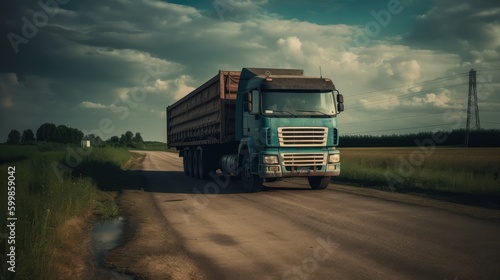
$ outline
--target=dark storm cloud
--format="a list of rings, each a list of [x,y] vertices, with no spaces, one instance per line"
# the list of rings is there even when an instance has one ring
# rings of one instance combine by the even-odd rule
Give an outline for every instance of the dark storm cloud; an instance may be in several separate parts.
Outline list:
[[[417,17],[415,22],[415,26],[408,35],[404,38],[403,42],[410,45],[422,48],[435,49],[447,52],[459,53],[465,61],[471,62],[484,52],[485,58],[499,60],[498,52],[500,48],[500,24],[499,20],[500,16],[500,4],[498,1],[452,0],[445,0],[443,1],[434,1],[434,7],[426,13]]]

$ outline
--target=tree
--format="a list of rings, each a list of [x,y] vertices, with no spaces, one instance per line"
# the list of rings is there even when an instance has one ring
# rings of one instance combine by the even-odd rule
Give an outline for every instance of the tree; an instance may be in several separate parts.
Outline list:
[[[136,132],[135,137],[134,135],[133,141],[137,143],[143,143],[143,139],[140,133],[138,132]]]
[[[69,129],[67,126],[63,125],[59,125],[56,129],[55,136],[53,140],[54,141],[60,143],[69,143],[71,142],[69,138]]]
[[[133,138],[134,134],[130,131],[125,132],[127,133],[121,135],[120,140],[120,144],[127,147],[131,147],[133,143]]]
[[[79,144],[81,140],[82,140],[84,136],[83,132],[75,128],[68,128],[67,131],[67,142],[65,143],[70,143]]]
[[[120,145],[120,138],[117,136],[112,136],[109,140],[105,141],[111,144],[112,146],[116,147]]]
[[[9,144],[17,144],[19,143],[21,139],[21,135],[19,131],[14,129],[15,130],[11,130],[8,135],[7,142]]]
[[[51,123],[44,123],[37,129],[36,136],[36,140],[39,141],[44,141],[51,142],[55,140],[56,136],[56,130],[57,128],[55,124]]]
[[[25,143],[32,142],[36,139],[35,138],[33,131],[30,129],[28,129],[23,131],[21,139],[21,142]]]

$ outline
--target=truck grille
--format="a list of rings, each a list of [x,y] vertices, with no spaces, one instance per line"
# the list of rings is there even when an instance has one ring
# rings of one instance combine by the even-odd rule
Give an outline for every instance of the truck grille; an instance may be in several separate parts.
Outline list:
[[[285,127],[281,128],[278,128],[278,133],[280,146],[325,146],[327,142],[328,128],[326,127]]]
[[[325,157],[324,159],[324,154],[318,153],[320,154],[283,154],[283,165],[286,166],[311,166],[324,165]]]

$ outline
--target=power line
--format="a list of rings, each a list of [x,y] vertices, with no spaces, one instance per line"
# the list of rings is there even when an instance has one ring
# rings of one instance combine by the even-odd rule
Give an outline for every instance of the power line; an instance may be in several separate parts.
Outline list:
[[[433,125],[414,127],[403,128],[391,129],[378,130],[370,131],[358,132],[348,133],[345,135],[361,134],[379,132],[394,131],[412,129],[417,129],[424,128],[441,126],[450,125],[455,125],[458,123],[447,123],[443,124]]]
[[[349,95],[349,97],[357,96],[372,93],[388,91],[393,89],[404,88],[410,86],[412,86],[426,83],[428,84],[437,81],[441,82],[441,80],[451,80],[459,77],[463,77],[467,76],[467,73],[462,73],[460,74],[459,74],[443,77],[438,78],[430,80],[423,81],[399,86],[395,87],[378,90],[375,90],[361,93],[352,95]]]
[[[400,86],[379,90],[375,90],[357,94],[350,96],[356,96],[365,95],[371,93],[383,93],[389,91],[390,95],[381,98],[377,95],[355,100],[352,102],[357,102],[353,107],[349,106],[349,109],[353,109],[367,106],[367,104],[361,103],[361,101],[366,102],[370,105],[374,104],[374,105],[394,100],[404,99],[410,97],[414,97],[433,92],[440,89],[451,89],[469,84],[469,100],[471,96],[471,93],[477,95],[476,82],[471,83],[471,72],[477,72],[472,69],[469,73],[465,73],[448,76]],[[417,129],[444,126],[470,124],[467,122],[458,123],[454,122],[450,123],[410,127],[374,130],[370,131],[360,131],[345,134],[347,135],[373,133]],[[347,125],[369,123],[383,121],[389,121],[399,119],[414,118],[440,114],[444,114],[446,112],[440,112],[438,113],[422,114],[409,116],[386,118],[382,119],[359,121],[355,122],[345,123]],[[425,83],[425,90],[414,93],[407,93],[417,85],[420,85]],[[465,77],[469,75],[468,82],[458,83],[450,83],[448,82],[460,78]],[[431,85],[438,86],[437,83],[447,83],[442,86],[431,88],[428,87]],[[490,69],[486,70],[481,70],[481,72],[490,71],[500,71],[500,69]],[[493,110],[481,110],[487,112],[493,112],[500,113],[500,112]],[[479,113],[477,108],[476,108],[474,114],[474,116]],[[488,122],[484,122],[490,124],[500,124],[500,123]],[[468,109],[469,107],[468,113],[472,111],[469,103]],[[475,107],[477,107],[477,97],[475,100]],[[485,84],[491,84],[491,82],[482,82]],[[477,116],[477,121],[479,121],[479,117]],[[473,86],[471,92],[471,84]],[[376,101],[372,99],[376,97]]]
[[[372,102],[370,103],[372,104],[376,104],[392,100],[400,98],[414,97],[420,95],[428,93],[430,93],[436,89],[429,89],[431,90],[427,90],[417,93],[412,93],[394,96],[393,96]],[[448,86],[447,89],[462,86],[468,84],[466,83],[460,83],[462,84],[451,85],[453,86]],[[362,107],[364,107],[363,103],[359,105],[357,105],[347,108],[352,109]]]
[[[497,69],[487,69],[475,70],[478,72],[487,72],[500,71],[500,68],[495,68]]]
[[[440,112],[438,113],[422,114],[420,115],[408,116],[392,118],[383,119],[373,120],[363,121],[346,123],[342,123],[342,125],[353,124],[366,123],[379,121],[383,121],[399,119],[409,118],[427,116],[432,115],[443,114],[446,112]]]
[[[463,83],[450,85],[446,87],[439,87],[427,89],[426,90],[415,93],[406,93],[399,95],[395,95],[387,97],[389,98],[399,97],[406,96],[413,96],[425,93],[433,92],[433,91],[446,88],[452,88],[458,86],[468,84],[465,82]],[[364,98],[363,100],[366,100],[372,98],[379,98],[379,96],[375,95],[376,96],[372,96]],[[355,101],[358,101],[362,99],[359,99]]]

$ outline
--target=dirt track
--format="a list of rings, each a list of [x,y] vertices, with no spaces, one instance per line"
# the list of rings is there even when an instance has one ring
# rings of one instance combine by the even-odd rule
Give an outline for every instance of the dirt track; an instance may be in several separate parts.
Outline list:
[[[332,184],[328,189],[321,191],[310,190],[304,181],[287,181],[269,184],[265,191],[251,194],[243,193],[239,182],[203,181],[184,176],[181,161],[176,154],[161,152],[147,152],[141,167],[148,183],[145,191],[125,190],[121,198],[121,205],[128,217],[127,243],[109,254],[106,259],[116,267],[150,279],[386,279],[500,279],[500,223],[453,213],[449,211],[461,212],[462,206],[450,205],[446,211],[434,208],[439,203],[405,195],[377,192],[377,197],[352,193],[349,187]],[[488,214],[498,217],[498,212],[490,210]],[[434,205],[431,207],[414,205],[416,200],[420,205]]]

